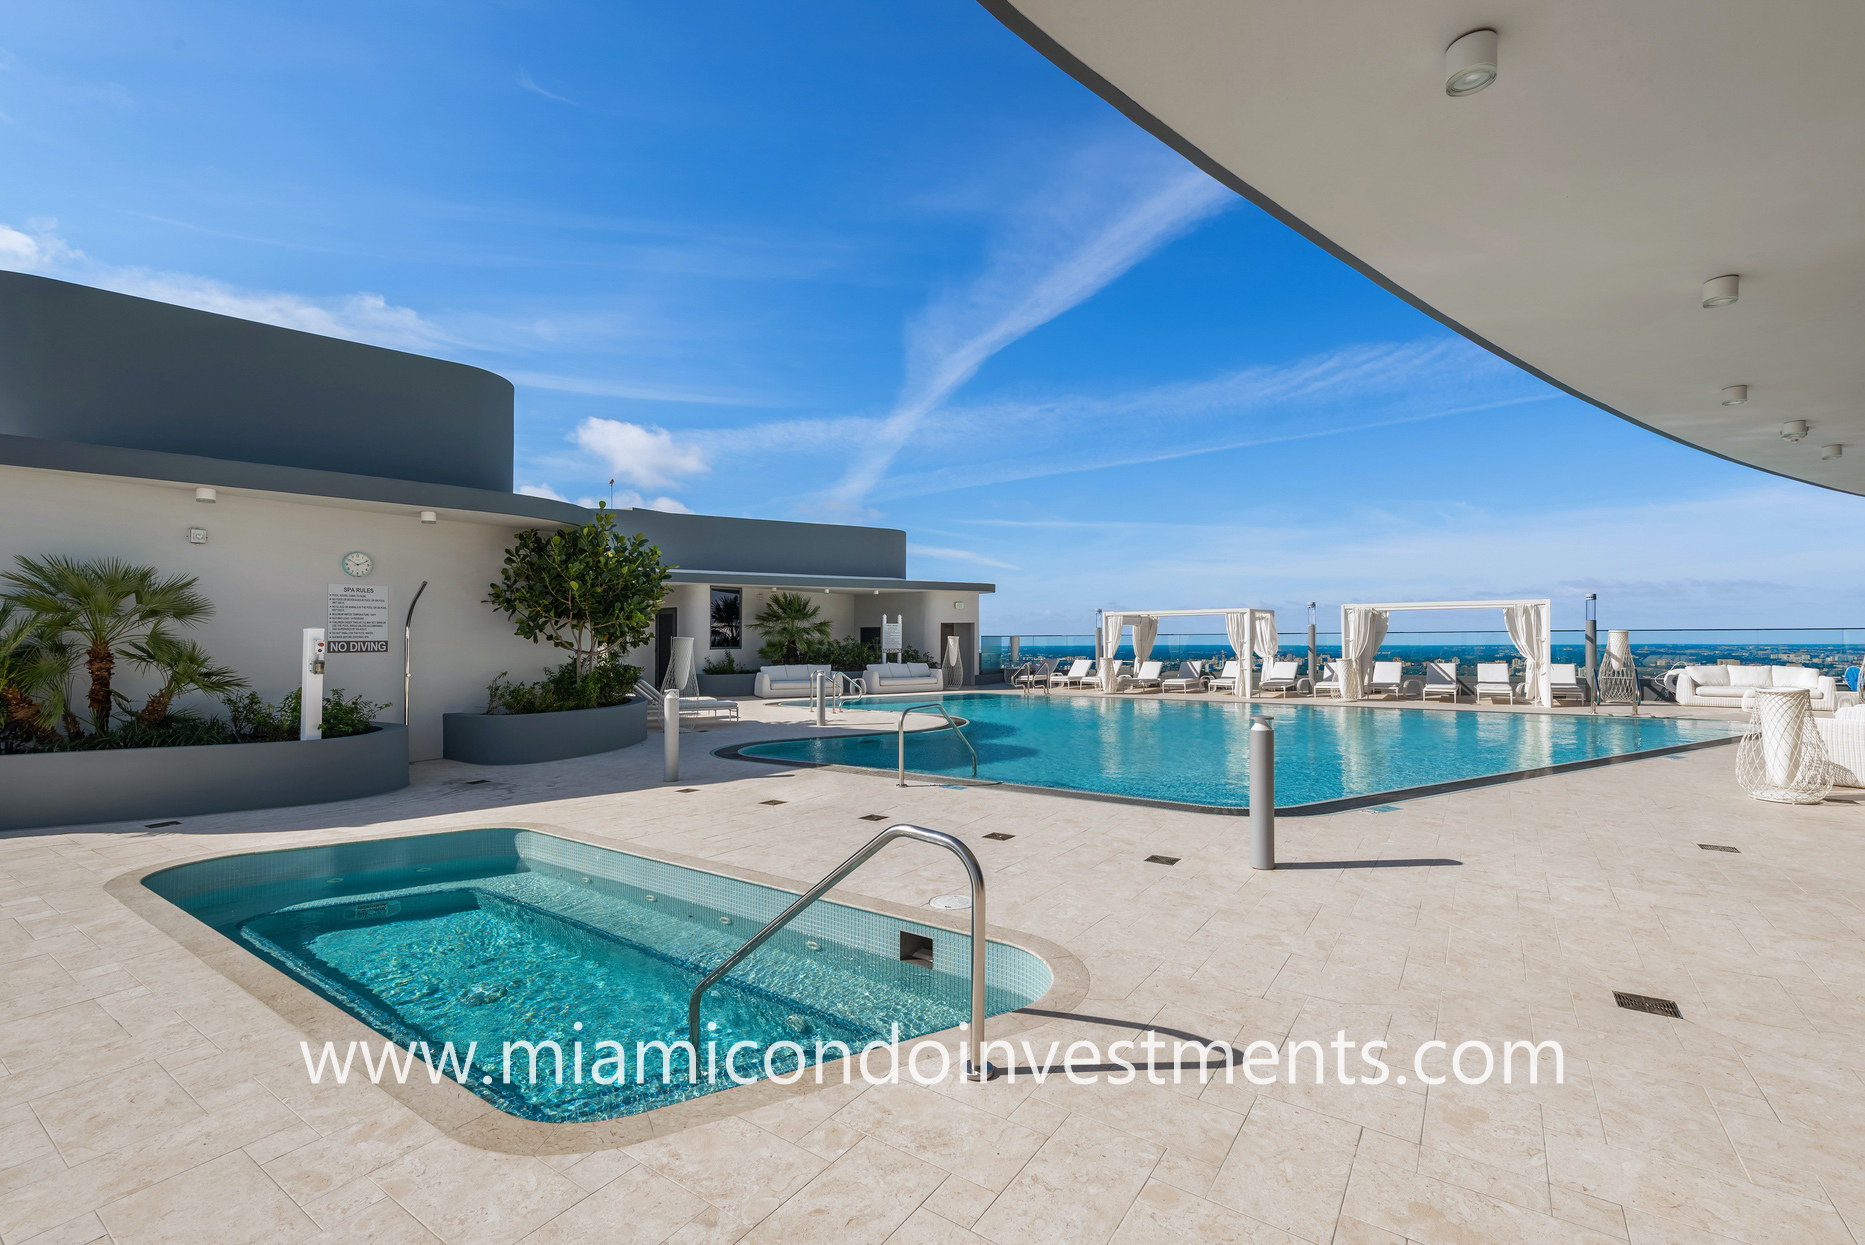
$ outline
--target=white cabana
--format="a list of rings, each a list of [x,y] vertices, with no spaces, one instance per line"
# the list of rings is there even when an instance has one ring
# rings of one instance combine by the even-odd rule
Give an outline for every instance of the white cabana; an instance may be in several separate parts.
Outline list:
[[[1112,656],[1119,646],[1122,630],[1131,626],[1136,665],[1148,659],[1159,630],[1159,619],[1169,617],[1224,617],[1231,646],[1239,656],[1240,677],[1236,686],[1236,695],[1246,699],[1253,695],[1255,675],[1250,656],[1252,652],[1267,663],[1279,652],[1274,610],[1245,606],[1241,608],[1104,612],[1097,636],[1097,663],[1104,691],[1115,691],[1116,680],[1112,672]]]
[[[1397,611],[1431,611],[1501,609],[1508,633],[1525,662],[1527,698],[1550,708],[1553,703],[1548,674],[1551,658],[1551,599],[1523,599],[1438,602],[1418,602],[1342,605],[1341,616],[1343,698],[1358,699],[1387,630],[1390,613]]]

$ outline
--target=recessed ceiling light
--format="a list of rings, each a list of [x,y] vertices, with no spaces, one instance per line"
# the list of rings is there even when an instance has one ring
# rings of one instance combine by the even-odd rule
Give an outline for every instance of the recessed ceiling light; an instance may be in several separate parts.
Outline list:
[[[1481,91],[1496,80],[1498,36],[1494,29],[1478,29],[1462,35],[1447,48],[1444,61],[1446,94],[1452,97],[1462,97]]]
[[[1739,277],[1733,273],[1708,280],[1703,287],[1702,307],[1710,308],[1734,304],[1739,300]]]
[[[1746,385],[1733,385],[1724,388],[1721,392],[1722,396],[1721,404],[1726,407],[1732,407],[1746,404],[1748,398]]]
[[[437,513],[431,510],[424,510],[419,513],[419,521],[424,524],[434,524],[438,522]]]
[[[197,487],[195,491],[195,501],[212,504],[217,502],[217,490],[210,487]]]
[[[1810,430],[1810,424],[1805,420],[1792,420],[1783,424],[1780,431],[1781,437],[1793,442],[1801,441],[1807,436]]]
[[[1830,460],[1842,458],[1843,445],[1835,444],[1821,447],[1821,456],[1822,460]]]

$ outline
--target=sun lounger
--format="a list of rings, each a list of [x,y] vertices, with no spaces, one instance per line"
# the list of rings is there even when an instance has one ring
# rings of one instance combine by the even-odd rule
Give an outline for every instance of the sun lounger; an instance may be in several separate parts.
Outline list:
[[[1590,699],[1588,687],[1578,678],[1576,663],[1552,664],[1548,667],[1550,688],[1553,698],[1557,700],[1566,697],[1585,703]]]
[[[1401,693],[1403,682],[1403,670],[1402,663],[1397,661],[1376,662],[1373,672],[1364,691],[1367,695],[1386,693],[1396,696]]]
[[[1513,704],[1517,694],[1516,686],[1510,681],[1510,668],[1507,662],[1479,663],[1477,667],[1477,680],[1474,699],[1503,697]]]
[[[1078,686],[1089,678],[1093,663],[1092,659],[1074,659],[1066,672],[1052,673],[1047,680],[1052,687],[1059,686],[1063,687]]]
[[[1239,662],[1235,660],[1227,660],[1218,675],[1207,680],[1207,690],[1214,692],[1222,691],[1235,694],[1240,676]]]
[[[1297,686],[1300,663],[1296,660],[1275,660],[1271,659],[1255,689],[1257,694],[1268,696],[1285,696]]]
[[[1195,660],[1180,662],[1178,673],[1175,677],[1163,679],[1160,688],[1161,692],[1203,692],[1206,688],[1207,678],[1204,673],[1204,662]]]
[[[1339,661],[1326,661],[1323,666],[1323,677],[1313,685],[1313,693],[1317,698],[1327,693],[1344,698],[1344,684]]]
[[[1163,663],[1158,661],[1148,661],[1141,663],[1135,675],[1118,677],[1116,690],[1135,690],[1158,691],[1162,684]]]
[[[1455,659],[1425,662],[1424,680],[1421,689],[1421,699],[1447,695],[1455,702],[1459,699],[1461,688],[1457,673],[1457,663]]]

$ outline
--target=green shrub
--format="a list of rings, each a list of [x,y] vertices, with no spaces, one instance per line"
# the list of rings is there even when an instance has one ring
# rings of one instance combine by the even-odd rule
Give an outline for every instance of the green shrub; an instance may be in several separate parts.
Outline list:
[[[724,656],[714,659],[706,664],[702,669],[703,673],[711,675],[721,675],[739,673],[753,673],[754,669],[737,665],[733,653],[727,652]]]
[[[606,707],[625,703],[640,677],[641,669],[621,662],[611,653],[599,660],[588,673],[579,675],[575,659],[547,670],[545,678],[533,683],[514,683],[502,672],[488,686],[487,714],[527,714]]]
[[[301,689],[293,689],[275,705],[267,703],[251,691],[222,700],[228,709],[233,740],[239,742],[278,742],[299,740],[301,728]],[[370,730],[373,717],[390,706],[385,703],[368,702],[359,695],[346,697],[341,689],[331,689],[325,694],[321,737],[328,739],[365,733]]]
[[[516,544],[505,553],[500,582],[489,586],[487,603],[510,616],[518,636],[571,651],[576,676],[587,676],[612,655],[643,645],[652,637],[655,618],[671,568],[662,563],[659,550],[639,534],[625,538],[615,533],[613,517],[604,509],[586,524],[554,531],[528,530],[515,533]]]
[[[878,639],[865,642],[856,639],[836,639],[817,642],[804,647],[800,664],[829,664],[833,670],[859,673],[869,665],[881,663],[884,659]],[[931,659],[909,645],[902,650],[900,661],[905,662],[919,662],[931,664]]]
[[[71,737],[53,735],[15,740],[16,751],[24,752],[74,752],[156,747],[173,747],[230,744],[236,741],[226,722],[218,718],[206,718],[190,712],[170,713],[152,727],[133,717],[112,730]]]

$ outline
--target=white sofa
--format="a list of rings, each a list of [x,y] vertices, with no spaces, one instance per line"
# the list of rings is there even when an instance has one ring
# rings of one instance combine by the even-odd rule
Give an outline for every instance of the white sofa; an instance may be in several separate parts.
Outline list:
[[[864,688],[870,694],[937,692],[945,690],[942,672],[924,663],[881,663],[867,665],[864,677]]]
[[[1683,667],[1668,673],[1665,680],[1673,686],[1677,704],[1745,708],[1748,692],[1758,688],[1804,688],[1810,691],[1812,709],[1830,712],[1837,707],[1836,680],[1808,667],[1786,666],[1708,665]]]
[[[760,698],[807,697],[813,693],[813,677],[816,672],[828,672],[832,667],[827,664],[810,665],[782,665],[762,667],[757,673],[754,685],[754,694]]]
[[[1829,755],[1833,780],[1836,785],[1851,787],[1865,787],[1865,705],[1839,708],[1831,718],[1814,719]]]

